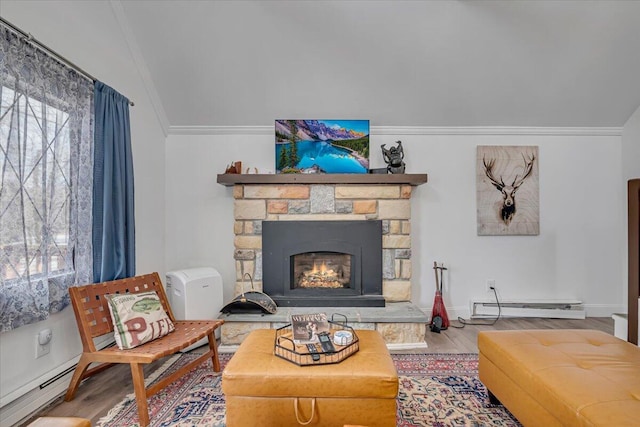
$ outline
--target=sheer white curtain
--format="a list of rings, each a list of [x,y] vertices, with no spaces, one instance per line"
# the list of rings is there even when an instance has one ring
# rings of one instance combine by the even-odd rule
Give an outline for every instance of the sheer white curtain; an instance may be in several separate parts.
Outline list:
[[[61,310],[69,304],[68,286],[92,282],[91,214],[92,208],[92,109],[93,83],[0,25],[0,332],[46,319],[50,314]]]

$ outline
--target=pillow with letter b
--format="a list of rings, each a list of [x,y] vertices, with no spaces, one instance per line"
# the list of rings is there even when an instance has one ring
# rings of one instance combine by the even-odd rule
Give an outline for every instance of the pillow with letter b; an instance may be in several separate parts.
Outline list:
[[[119,349],[130,349],[163,336],[175,330],[174,324],[163,309],[160,299],[155,291],[132,294],[105,294],[114,327],[114,336]]]

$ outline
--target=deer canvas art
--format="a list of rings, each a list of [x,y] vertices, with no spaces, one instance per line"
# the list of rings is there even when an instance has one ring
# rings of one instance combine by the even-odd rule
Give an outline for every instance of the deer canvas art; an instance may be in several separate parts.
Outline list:
[[[478,235],[539,235],[539,193],[538,170],[538,146],[477,146],[477,207]]]

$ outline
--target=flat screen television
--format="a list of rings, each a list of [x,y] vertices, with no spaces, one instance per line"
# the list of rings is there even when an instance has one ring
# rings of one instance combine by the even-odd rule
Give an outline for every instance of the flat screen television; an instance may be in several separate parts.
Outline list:
[[[346,173],[368,173],[369,165],[369,120],[320,120],[283,119],[275,121],[275,151],[276,173],[327,173],[331,174]]]

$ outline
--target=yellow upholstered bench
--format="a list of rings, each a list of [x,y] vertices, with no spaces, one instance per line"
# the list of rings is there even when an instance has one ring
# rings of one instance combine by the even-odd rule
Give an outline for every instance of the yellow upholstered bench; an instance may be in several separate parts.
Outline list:
[[[274,355],[275,330],[264,329],[251,332],[228,363],[222,374],[222,387],[226,401],[226,426],[231,427],[277,427],[302,425],[335,427],[347,424],[356,424],[374,427],[392,427],[396,425],[396,398],[398,390],[398,379],[397,372],[382,336],[376,331],[356,331],[360,340],[358,352],[337,364],[314,366],[298,366]]]
[[[517,331],[486,331],[478,333],[479,363],[479,377],[492,395],[496,398],[525,426],[627,426],[640,425],[640,348],[601,331],[589,330],[521,330]]]

